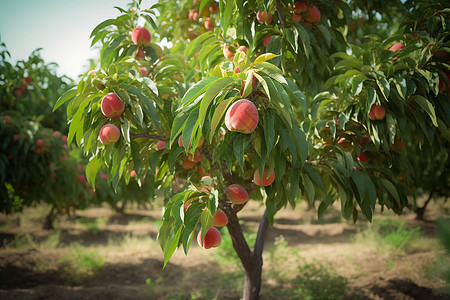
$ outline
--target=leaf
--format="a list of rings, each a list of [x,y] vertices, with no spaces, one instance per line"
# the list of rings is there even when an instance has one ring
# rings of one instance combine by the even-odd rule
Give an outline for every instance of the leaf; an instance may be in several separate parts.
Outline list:
[[[188,104],[192,102],[202,94],[204,93],[206,89],[212,82],[216,81],[220,77],[211,76],[205,78],[190,88],[189,89],[183,97],[180,104],[184,105]]]
[[[106,27],[113,24],[115,21],[115,19],[107,19],[96,26],[92,31],[90,35],[90,38],[92,38],[97,32]]]
[[[314,186],[312,182],[307,174],[303,173],[303,179],[307,194],[309,201],[310,204],[313,205],[315,198],[315,191]]]
[[[255,61],[251,64],[251,67],[253,67],[258,64],[264,62],[265,62],[273,58],[280,56],[280,55],[269,53],[264,53],[257,57]]]
[[[307,163],[303,165],[303,169],[307,172],[310,178],[314,183],[317,187],[318,187],[324,192],[326,192],[326,189],[321,176],[320,175],[310,164]]]
[[[164,250],[164,262],[163,269],[164,269],[169,260],[177,248],[178,248],[180,236],[183,228],[184,227],[180,226],[177,231],[175,235],[170,238],[169,243],[166,243],[166,246]]]
[[[414,95],[410,97],[415,101],[427,112],[430,117],[432,121],[434,126],[438,127],[438,125],[436,117],[435,110],[432,104],[424,97],[420,95]]]
[[[87,180],[94,190],[95,190],[95,184],[96,176],[101,166],[101,162],[98,158],[97,156],[93,156],[88,163],[86,167],[86,178]]]
[[[380,78],[382,79],[377,80],[377,83],[379,87],[381,92],[386,100],[389,99],[390,89],[388,81],[384,78]]]
[[[384,178],[380,178],[380,180],[383,185],[386,189],[393,197],[399,206],[401,207],[400,198],[397,190],[393,184],[393,183]]]
[[[231,102],[235,99],[234,98],[230,98],[223,101],[222,101],[217,105],[215,110],[211,121],[210,132],[210,133],[209,139],[211,143],[217,128],[219,125],[222,118]]]
[[[77,87],[75,87],[67,91],[62,95],[59,98],[55,104],[55,105],[52,112],[53,112],[62,105],[69,100],[70,100],[77,95]]]

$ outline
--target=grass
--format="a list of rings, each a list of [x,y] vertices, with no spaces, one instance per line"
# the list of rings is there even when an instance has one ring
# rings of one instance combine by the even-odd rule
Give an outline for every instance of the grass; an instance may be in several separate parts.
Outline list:
[[[99,226],[105,226],[108,220],[106,217],[98,217],[93,220],[85,218],[80,218],[76,221],[80,224],[84,226],[89,233],[93,234],[97,234],[101,231],[100,230]]]
[[[14,249],[23,250],[30,249],[45,250],[51,248],[57,248],[60,244],[60,237],[61,231],[57,230],[50,235],[45,239],[41,241],[39,241],[29,233],[23,234],[19,234],[15,235],[14,240],[7,242],[5,240],[4,245],[5,249]]]
[[[61,266],[66,274],[68,283],[78,283],[85,277],[92,274],[95,271],[102,269],[104,265],[105,261],[97,252],[91,251],[86,251],[84,247],[78,243],[73,243],[69,245],[70,251],[61,259],[57,261],[57,264]]]

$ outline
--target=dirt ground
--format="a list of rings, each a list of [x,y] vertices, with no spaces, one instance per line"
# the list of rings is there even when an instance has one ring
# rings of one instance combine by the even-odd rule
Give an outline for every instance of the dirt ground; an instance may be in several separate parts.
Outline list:
[[[77,212],[75,216],[59,216],[54,231],[43,229],[45,207],[26,208],[23,214],[0,215],[0,299],[100,299],[240,299],[240,292],[234,285],[236,281],[242,286],[243,279],[232,279],[237,269],[217,259],[217,249],[203,250],[194,241],[187,258],[180,248],[163,271],[163,253],[155,240],[161,209],[150,210],[128,209],[122,214],[117,214],[108,208],[95,208]],[[408,228],[420,227],[424,244],[406,253],[381,253],[375,244],[355,242],[353,238],[359,229],[369,226],[367,222],[359,221],[356,225],[341,221],[338,211],[331,209],[319,223],[315,212],[302,206],[294,210],[288,209],[280,211],[273,227],[269,228],[266,238],[265,259],[278,238],[282,235],[291,251],[297,251],[305,261],[319,260],[332,264],[339,275],[348,279],[349,289],[344,299],[449,299],[432,292],[443,283],[426,275],[426,270],[435,263],[439,248],[436,236],[434,220],[442,214],[448,218],[448,204],[446,210],[433,206],[426,216],[426,221],[416,221],[412,213],[406,212],[400,218],[405,220]],[[74,245],[78,245],[83,253],[90,251],[104,258],[104,267],[78,276],[70,275],[61,262]],[[239,215],[248,229],[256,228],[263,211],[256,203],[249,204]],[[262,299],[274,299],[265,296],[265,291],[277,288],[276,282],[270,278],[270,271],[263,274]],[[205,296],[204,290],[215,290],[216,294]],[[90,230],[85,222],[93,222],[100,219]],[[58,234],[52,245],[50,236]],[[263,267],[272,267],[269,263]],[[188,291],[185,295],[180,290]]]

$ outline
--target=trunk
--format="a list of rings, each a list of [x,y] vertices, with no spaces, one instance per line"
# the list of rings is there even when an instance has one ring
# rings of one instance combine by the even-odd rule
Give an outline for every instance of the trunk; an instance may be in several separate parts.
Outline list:
[[[265,233],[268,226],[267,213],[265,212],[261,220],[256,238],[254,252],[251,251],[244,236],[235,211],[229,205],[225,210],[228,217],[228,222],[227,227],[233,243],[233,246],[245,270],[245,277],[243,295],[243,300],[258,300],[261,287],[262,259],[262,252],[263,250]]]
[[[416,220],[423,220],[424,218],[425,210],[429,202],[431,201],[434,191],[431,191],[427,200],[422,207],[417,207],[416,210]]]
[[[53,223],[55,219],[54,210],[55,212],[55,208],[53,205],[50,211],[47,216],[46,215],[45,222],[43,228],[49,230],[53,230],[54,228]]]

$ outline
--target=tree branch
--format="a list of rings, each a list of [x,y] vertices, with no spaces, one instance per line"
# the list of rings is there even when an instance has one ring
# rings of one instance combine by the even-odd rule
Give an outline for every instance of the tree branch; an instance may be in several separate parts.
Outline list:
[[[259,259],[257,260],[261,259],[264,246],[265,233],[266,233],[268,227],[267,210],[268,209],[266,209],[260,222],[258,230],[256,239],[253,254]]]
[[[285,28],[286,26],[285,17],[282,8],[280,0],[276,0],[275,2],[276,6],[276,9],[278,13],[280,22],[280,28]]]
[[[168,140],[168,138],[164,136],[154,135],[148,134],[142,133],[144,134],[135,134],[131,135],[132,140],[133,139],[140,138],[146,138],[162,140]]]

